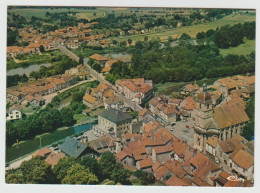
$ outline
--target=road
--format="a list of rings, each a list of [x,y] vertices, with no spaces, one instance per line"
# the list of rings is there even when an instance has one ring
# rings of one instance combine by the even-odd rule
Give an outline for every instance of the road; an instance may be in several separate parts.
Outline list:
[[[18,160],[18,161],[11,163],[7,168],[6,166],[5,170],[15,169],[19,168],[21,164],[23,161],[27,161],[31,159],[32,158],[32,154],[29,155],[23,158]]]
[[[81,81],[76,84],[69,87],[54,93],[44,96],[43,95],[43,99],[45,99],[45,103],[43,107],[44,109],[46,105],[51,102],[54,97],[58,95],[58,92],[61,93],[62,93],[70,89],[82,84],[96,80],[94,77],[93,79],[92,79]]]

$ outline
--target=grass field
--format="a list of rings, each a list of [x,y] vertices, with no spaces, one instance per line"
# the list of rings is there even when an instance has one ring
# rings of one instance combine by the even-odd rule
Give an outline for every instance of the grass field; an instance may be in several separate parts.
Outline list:
[[[144,36],[148,36],[149,39],[154,38],[158,38],[158,37],[162,40],[166,40],[170,35],[174,38],[180,37],[182,33],[186,33],[190,35],[193,38],[195,38],[197,33],[203,31],[205,32],[210,29],[215,29],[222,26],[227,25],[233,25],[239,23],[243,23],[249,21],[255,21],[255,15],[254,13],[251,13],[247,14],[242,14],[238,15],[236,14],[230,15],[219,20],[203,24],[201,24],[190,26],[186,26],[175,29],[168,29],[164,31],[158,32],[154,32],[143,34],[134,35],[128,36],[120,36],[113,38],[113,40],[122,41],[126,41],[130,38],[134,41],[143,40]]]
[[[224,56],[229,55],[227,54],[243,55],[247,55],[251,53],[253,51],[255,51],[255,40],[246,40],[248,39],[244,40],[244,43],[236,47],[231,47],[227,49],[220,49],[220,53]]]
[[[31,153],[36,150],[39,149],[40,145],[40,138],[38,137],[33,138],[35,139],[29,140],[28,140],[18,145],[15,145],[6,149],[6,162],[9,162],[27,154]],[[69,129],[62,130],[58,130],[51,133],[43,134],[41,135],[41,139],[42,147],[50,145],[53,143],[63,139],[66,137],[74,134],[74,130],[73,128],[69,128]]]

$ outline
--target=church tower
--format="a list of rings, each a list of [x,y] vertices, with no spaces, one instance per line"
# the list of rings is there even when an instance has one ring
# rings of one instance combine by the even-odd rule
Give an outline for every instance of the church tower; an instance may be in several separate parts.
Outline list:
[[[209,92],[207,90],[207,86],[204,82],[203,87],[203,91],[197,95],[197,104],[195,114],[195,122],[193,126],[194,132],[194,148],[200,150],[204,152],[207,139],[215,133],[208,130],[208,126],[211,124],[213,115],[213,108],[211,96]]]

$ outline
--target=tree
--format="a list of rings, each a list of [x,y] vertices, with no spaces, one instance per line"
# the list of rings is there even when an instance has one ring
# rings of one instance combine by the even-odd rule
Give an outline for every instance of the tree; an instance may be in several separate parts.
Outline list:
[[[168,36],[168,42],[173,42],[173,40],[172,36]]]
[[[90,156],[85,156],[87,157],[83,157],[83,158],[80,162],[81,165],[88,169],[89,169],[89,171],[97,176],[99,180],[102,179],[102,172],[100,167],[96,159]]]
[[[65,177],[64,178],[61,182],[63,184],[97,184],[98,182],[98,178],[87,169],[83,166],[79,165],[81,164],[76,163],[76,164],[71,166],[68,170]]]
[[[60,181],[65,178],[66,175],[68,170],[71,166],[76,164],[76,162],[75,158],[71,157],[66,157],[64,158],[63,158],[59,161],[57,165],[55,165],[53,169],[53,173],[54,173],[57,179],[58,180]]]
[[[111,179],[116,183],[126,184],[130,184],[130,183],[128,179],[129,176],[130,178],[130,175],[128,171],[124,169],[122,164],[120,163],[116,163],[114,168],[111,173]]]
[[[182,40],[188,40],[192,38],[188,35],[189,34],[183,33],[179,39]]]
[[[115,45],[119,44],[118,43],[118,41],[114,40],[111,42]]]
[[[100,73],[101,73],[102,69],[101,65],[99,63],[95,62],[93,65],[93,69]]]
[[[104,177],[108,177],[107,178],[111,175],[111,173],[113,170],[116,164],[116,160],[114,155],[109,151],[102,153],[101,158],[99,162],[99,164],[101,168],[102,172],[103,170]]]
[[[255,112],[255,95],[252,95],[250,99],[249,100],[248,102],[247,100],[246,108],[246,112],[248,116],[250,119],[250,120],[247,124],[242,130],[241,135],[246,138],[246,139],[250,141],[254,135],[254,126],[255,122],[254,124]]]
[[[40,52],[44,52],[45,50],[43,45],[39,45],[41,46],[39,48]]]
[[[31,160],[22,162],[21,166],[20,167],[22,174],[23,178],[24,176],[25,183],[39,184],[54,183],[55,181],[55,177],[51,169],[51,165],[47,163],[38,156],[34,157]]]
[[[83,92],[77,91],[79,92],[74,92],[72,95],[72,102],[81,102],[84,95],[84,92]]]
[[[61,113],[63,125],[68,126],[70,126],[74,124],[75,122],[74,117],[73,119],[74,113],[70,107],[65,107],[61,109],[60,113]]]
[[[197,39],[204,39],[206,35],[205,32],[198,32],[196,36]]]
[[[130,37],[128,40],[128,44],[131,45],[132,43],[132,39]]]
[[[118,44],[122,47],[124,47],[128,44],[124,41],[123,41]]]
[[[24,183],[24,180],[22,175],[20,174],[8,174],[5,180],[6,183],[11,184],[20,184]]]

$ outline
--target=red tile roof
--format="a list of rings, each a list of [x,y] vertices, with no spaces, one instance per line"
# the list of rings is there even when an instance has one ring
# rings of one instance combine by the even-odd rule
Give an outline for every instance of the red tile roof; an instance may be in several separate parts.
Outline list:
[[[168,180],[166,181],[166,185],[171,186],[189,186],[189,184],[185,181],[175,176],[173,176]]]
[[[152,167],[152,160],[153,159],[149,158],[138,162],[139,165],[141,169],[143,168]]]

